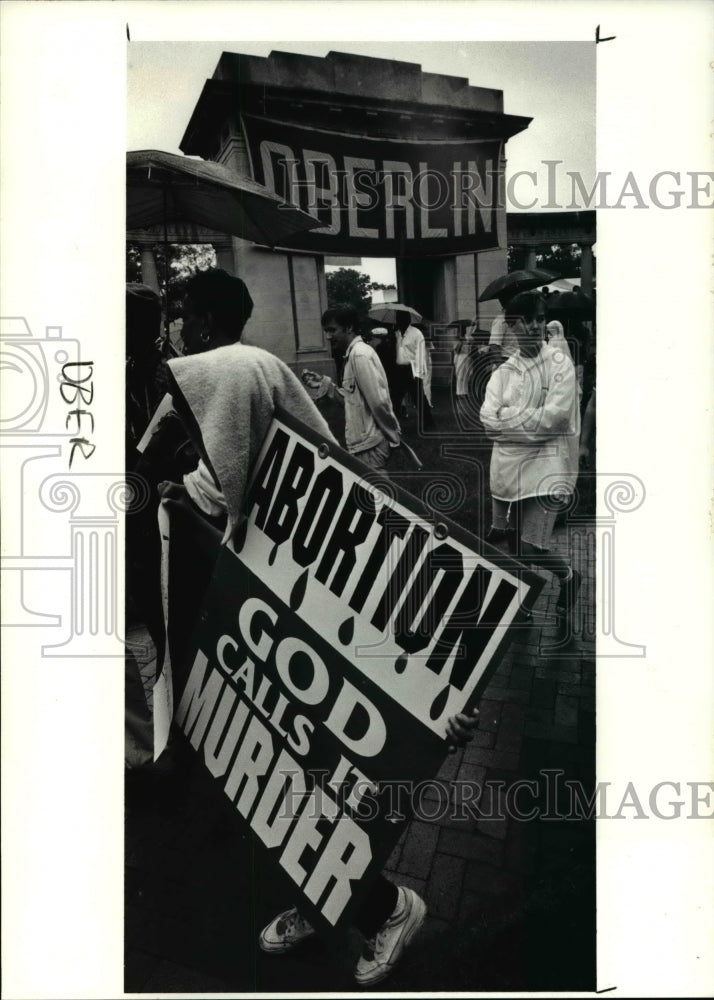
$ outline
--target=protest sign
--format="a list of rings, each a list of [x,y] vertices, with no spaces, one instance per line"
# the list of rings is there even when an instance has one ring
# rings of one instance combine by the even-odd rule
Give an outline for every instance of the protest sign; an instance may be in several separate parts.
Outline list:
[[[277,413],[255,464],[240,525],[219,556],[185,664],[186,679],[175,696],[175,719],[213,776],[288,881],[294,902],[319,931],[342,931],[397,840],[406,817],[395,810],[388,790],[395,782],[416,784],[435,775],[446,753],[446,719],[475,703],[519,622],[541,589],[539,579],[423,505],[282,411]]]

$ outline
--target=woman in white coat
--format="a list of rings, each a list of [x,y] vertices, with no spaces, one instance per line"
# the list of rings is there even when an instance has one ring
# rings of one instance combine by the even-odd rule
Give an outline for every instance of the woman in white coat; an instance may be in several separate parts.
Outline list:
[[[518,351],[497,368],[489,381],[480,416],[485,430],[494,442],[490,470],[490,486],[492,498],[492,526],[485,539],[495,544],[505,543],[525,561],[547,568],[561,583],[556,606],[558,642],[564,641],[571,633],[573,607],[580,584],[580,576],[564,558],[549,549],[558,506],[552,499],[573,493],[577,479],[580,424],[578,389],[573,363],[562,347],[544,343],[545,325],[545,303],[540,293],[526,292],[515,296],[507,305],[505,320],[518,339]]]

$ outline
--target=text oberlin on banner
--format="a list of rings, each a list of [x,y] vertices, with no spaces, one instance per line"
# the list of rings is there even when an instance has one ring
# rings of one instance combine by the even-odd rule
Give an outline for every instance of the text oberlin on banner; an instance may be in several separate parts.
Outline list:
[[[500,167],[502,145],[500,139],[435,141],[378,139],[298,126],[243,114],[241,118],[253,179],[322,222],[320,227],[290,238],[289,246],[318,253],[348,253],[387,256],[423,256],[473,252],[499,247],[497,213],[504,215]]]
[[[185,687],[177,692],[175,717],[212,774],[288,882],[293,900],[317,929],[325,933],[343,929],[399,837],[404,821],[390,823],[386,785],[395,781],[420,781],[435,775],[447,751],[445,720],[475,703],[527,607],[533,605],[541,580],[444,519],[437,519],[415,499],[375,476],[364,479],[364,466],[281,411],[274,419],[254,468],[244,518],[231,543],[222,549],[188,655]]]

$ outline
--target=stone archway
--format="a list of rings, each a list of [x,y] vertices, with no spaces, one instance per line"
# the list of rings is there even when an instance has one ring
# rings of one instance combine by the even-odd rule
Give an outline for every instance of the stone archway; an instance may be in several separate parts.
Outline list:
[[[472,86],[466,78],[422,72],[420,65],[331,52],[324,59],[274,51],[268,58],[224,52],[196,105],[181,143],[183,152],[224,163],[264,184],[322,220],[321,228],[274,252],[234,237],[221,251],[221,260],[246,281],[256,304],[244,336],[296,366],[329,362],[319,321],[326,304],[324,256],[384,256],[397,258],[401,290],[418,298],[428,319],[443,323],[476,312],[479,291],[506,268],[506,215],[502,197],[506,140],[526,128],[532,119],[503,114],[503,91]]]

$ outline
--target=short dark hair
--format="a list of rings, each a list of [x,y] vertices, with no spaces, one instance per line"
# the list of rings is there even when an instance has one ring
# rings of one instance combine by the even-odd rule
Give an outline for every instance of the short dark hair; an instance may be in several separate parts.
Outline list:
[[[217,327],[235,341],[239,340],[245,325],[253,312],[253,301],[244,282],[239,278],[231,275],[223,269],[213,268],[198,272],[188,279],[185,286],[185,298],[189,299],[194,310],[199,314],[211,313]]]
[[[321,320],[322,328],[326,327],[331,321],[343,328],[351,327],[358,334],[360,326],[360,318],[357,310],[353,307],[345,305],[337,305],[337,306],[329,308],[323,313]]]
[[[533,319],[539,311],[545,312],[545,300],[541,292],[527,291],[515,295],[508,303],[505,309],[504,315],[506,320],[514,320],[520,318],[527,322]]]

